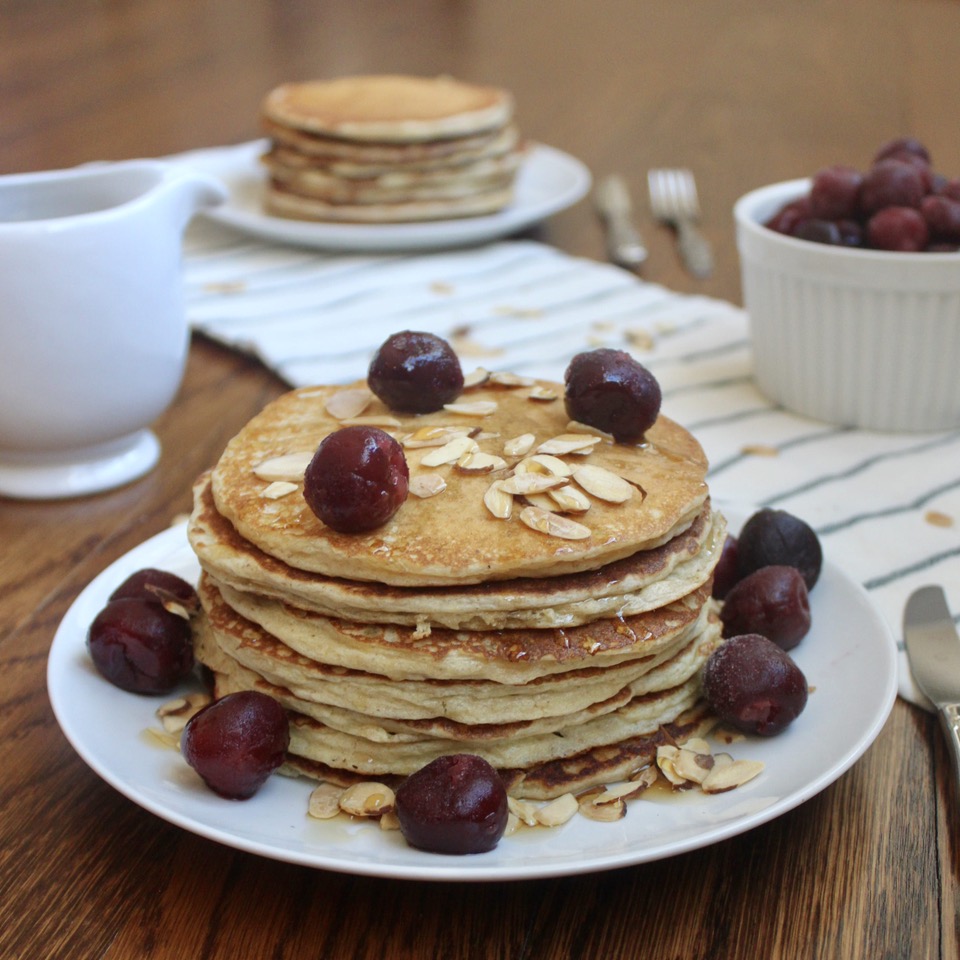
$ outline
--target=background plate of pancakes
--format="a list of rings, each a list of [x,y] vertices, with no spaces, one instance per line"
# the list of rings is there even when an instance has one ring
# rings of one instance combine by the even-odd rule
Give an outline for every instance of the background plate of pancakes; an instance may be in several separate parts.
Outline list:
[[[158,726],[155,709],[188,688],[163,697],[137,697],[112,686],[96,672],[85,650],[86,629],[111,592],[129,574],[144,567],[159,567],[195,582],[200,571],[181,524],[145,542],[107,568],[80,594],[57,629],[48,660],[48,689],[54,712],[63,732],[85,762],[109,784],[143,808],[184,829],[241,850],[279,860],[341,872],[416,880],[493,881],[568,875],[617,868],[673,856],[735,836],[793,809],[832,783],[856,762],[881,730],[896,696],[896,649],[891,635],[860,586],[828,561],[812,597],[813,628],[793,654],[813,689],[805,712],[780,737],[744,739],[727,748],[738,758],[763,760],[766,769],[757,779],[726,794],[707,796],[696,791],[632,802],[625,818],[615,823],[596,823],[577,816],[562,828],[525,830],[503,839],[492,853],[462,857],[426,853],[408,847],[399,832],[382,833],[375,822],[312,821],[305,812],[313,781],[275,776],[248,802],[225,801],[209,791],[175,751],[160,746],[144,732]],[[753,510],[721,505],[734,532]]]
[[[580,201],[590,188],[591,176],[584,163],[560,150],[543,144],[530,144],[517,174],[512,203],[496,213],[455,219],[402,223],[344,223],[296,220],[268,214],[262,209],[268,174],[260,159],[269,147],[268,140],[258,140],[238,145],[191,152],[177,157],[175,161],[218,177],[229,189],[227,202],[202,214],[217,222],[264,239],[340,252],[400,252],[425,249],[438,249],[482,243],[517,233]]]

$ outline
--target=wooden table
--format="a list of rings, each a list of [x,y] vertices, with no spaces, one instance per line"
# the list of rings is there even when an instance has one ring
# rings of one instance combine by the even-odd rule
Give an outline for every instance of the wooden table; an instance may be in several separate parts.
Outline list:
[[[646,865],[588,876],[490,885],[431,884],[360,878],[293,866],[234,851],[177,829],[123,798],[88,769],[67,744],[52,715],[45,688],[46,654],[58,622],[84,585],[105,566],[188,509],[191,478],[214,461],[230,436],[284,386],[253,361],[198,340],[178,399],[156,426],[165,451],[158,470],[121,490],[85,499],[46,503],[0,501],[0,952],[4,960],[165,958],[452,957],[955,957],[959,948],[960,821],[946,754],[933,718],[901,701],[867,756],[833,786],[774,822],[701,851]],[[679,267],[670,233],[646,222],[651,255],[643,276],[672,288],[740,300],[730,207],[737,196],[756,185],[810,173],[831,161],[864,165],[880,141],[907,132],[923,138],[945,171],[960,174],[960,6],[952,0],[859,0],[758,5],[750,0],[699,0],[673,5],[644,0],[564,0],[550,5],[512,0],[324,0],[148,0],[106,3],[65,0],[0,7],[0,173],[235,143],[257,135],[257,101],[276,82],[352,72],[448,73],[513,89],[526,133],[581,157],[597,175],[619,170],[641,198],[648,167],[683,163],[697,172],[705,227],[717,250],[717,273],[707,282],[692,281]],[[603,259],[602,234],[588,202],[556,216],[533,235],[572,253]]]

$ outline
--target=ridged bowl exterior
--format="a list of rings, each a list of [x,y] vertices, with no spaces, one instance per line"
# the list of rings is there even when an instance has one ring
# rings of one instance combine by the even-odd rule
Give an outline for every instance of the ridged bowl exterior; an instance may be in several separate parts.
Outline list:
[[[761,225],[784,204],[809,190],[809,180],[796,180],[761,188],[742,197],[734,208],[742,273],[744,302],[749,318],[757,386],[770,398],[794,412],[832,423],[884,431],[916,432],[944,430],[960,426],[960,253],[896,253],[831,247],[783,236]]]

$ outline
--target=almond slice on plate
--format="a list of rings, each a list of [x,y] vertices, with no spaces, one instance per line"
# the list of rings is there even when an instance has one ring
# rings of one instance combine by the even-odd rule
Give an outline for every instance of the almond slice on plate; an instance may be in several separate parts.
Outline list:
[[[299,451],[267,459],[254,467],[253,472],[258,478],[269,482],[280,481],[301,482],[305,471],[313,457],[315,451]]]

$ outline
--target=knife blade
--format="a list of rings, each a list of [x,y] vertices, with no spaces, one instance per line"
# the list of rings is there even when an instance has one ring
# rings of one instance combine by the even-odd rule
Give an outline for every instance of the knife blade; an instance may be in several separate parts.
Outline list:
[[[597,210],[605,224],[606,230],[608,255],[613,262],[629,269],[634,269],[643,263],[647,258],[648,253],[640,234],[632,220],[632,204],[626,184],[620,176],[611,175],[604,178],[597,186],[594,197]]]
[[[960,778],[960,639],[948,607],[943,589],[939,586],[925,586],[914,591],[908,599],[904,614],[904,638],[911,671],[918,686],[936,708],[951,751],[955,774]]]

